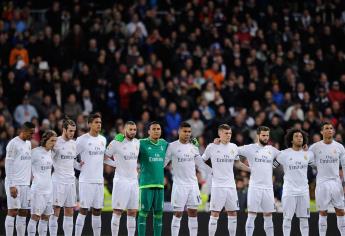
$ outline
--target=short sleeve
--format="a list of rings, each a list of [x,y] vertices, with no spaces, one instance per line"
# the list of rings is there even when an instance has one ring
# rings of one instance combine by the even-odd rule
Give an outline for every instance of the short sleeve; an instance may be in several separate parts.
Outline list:
[[[164,166],[166,166],[172,159],[172,145],[169,145],[167,149],[165,157]]]
[[[277,158],[280,153],[280,151],[276,148],[272,146],[273,158]]]
[[[238,155],[241,156],[246,157],[244,158],[248,159],[250,158],[249,151],[250,146],[249,145],[245,145],[238,148]]]
[[[345,166],[345,150],[344,146],[340,145],[339,144],[340,148],[340,151],[339,158],[342,165]]]

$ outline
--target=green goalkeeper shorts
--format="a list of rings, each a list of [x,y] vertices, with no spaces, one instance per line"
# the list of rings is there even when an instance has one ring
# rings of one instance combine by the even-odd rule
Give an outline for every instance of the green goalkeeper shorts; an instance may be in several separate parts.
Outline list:
[[[163,211],[164,199],[164,189],[162,188],[144,188],[140,189],[140,194],[139,198],[140,202],[139,203],[140,211],[146,211],[148,212],[152,210],[155,212],[159,212]]]

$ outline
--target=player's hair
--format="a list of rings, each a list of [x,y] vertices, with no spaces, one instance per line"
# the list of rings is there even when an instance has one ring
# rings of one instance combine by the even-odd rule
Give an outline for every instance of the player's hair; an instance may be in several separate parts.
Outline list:
[[[48,130],[44,132],[40,141],[40,146],[45,147],[48,140],[52,137],[57,137],[57,133],[55,131],[51,130]]]
[[[88,123],[92,123],[95,119],[99,118],[102,119],[102,117],[100,113],[93,113],[95,114],[90,114],[88,117]]]
[[[231,130],[231,127],[227,124],[222,124],[218,126],[218,131],[223,130]]]
[[[31,122],[26,122],[22,125],[21,129],[22,127],[22,130],[27,130],[36,128],[35,127],[35,125]]]
[[[68,126],[70,126],[75,127],[76,125],[76,123],[71,119],[67,116],[66,115],[62,121],[62,127],[67,130]]]
[[[285,136],[285,143],[286,147],[290,148],[291,146],[292,148],[292,143],[291,143],[293,139],[293,135],[296,133],[301,133],[303,137],[303,144],[302,144],[303,146],[308,143],[308,134],[304,131],[298,128],[292,128],[288,130]]]
[[[266,126],[259,126],[256,131],[256,132],[258,135],[263,131],[270,131],[270,128]]]
[[[137,124],[133,121],[127,121],[125,124],[125,126],[130,125],[135,125]]]
[[[333,128],[333,124],[331,122],[325,121],[326,122],[322,122],[320,127],[322,132],[323,128],[324,130],[324,126],[329,125],[331,125]]]
[[[147,127],[148,127],[148,131],[150,129],[152,125],[160,125],[160,123],[156,121],[153,121],[149,123]]]
[[[185,122],[181,122],[181,124],[179,126],[180,130],[182,128],[191,128],[191,126],[188,122],[184,121]]]

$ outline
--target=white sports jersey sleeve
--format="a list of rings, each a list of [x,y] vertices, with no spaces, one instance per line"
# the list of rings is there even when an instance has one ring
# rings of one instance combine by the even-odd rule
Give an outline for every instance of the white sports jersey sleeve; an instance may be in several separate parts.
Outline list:
[[[309,150],[314,153],[314,164],[317,168],[318,173],[316,178],[318,183],[320,183],[329,180],[336,179],[340,179],[339,173],[339,169],[340,163],[344,158],[344,148],[339,142],[333,141],[329,144],[324,143],[324,141],[320,141],[310,146]]]
[[[179,140],[176,141],[169,144],[167,152],[169,157],[171,156],[173,172],[173,180],[174,184],[181,185],[196,185],[198,184],[196,176],[196,158],[200,158],[200,154],[196,147],[192,144],[188,143],[183,145]]]
[[[79,182],[86,183],[103,183],[103,167],[104,155],[106,147],[106,138],[100,135],[96,137],[92,136],[88,133],[77,138],[76,142],[76,146],[77,154],[80,154],[81,159],[84,163],[81,168],[81,172],[79,178]]]
[[[74,140],[70,140],[66,141],[61,136],[59,137],[58,137],[57,141],[54,147],[53,158],[53,163],[54,171],[52,175],[52,179],[54,183],[55,182],[67,184],[74,183],[75,179],[74,172],[74,161],[76,157],[76,143]]]
[[[32,150],[32,169],[33,181],[31,186],[31,190],[37,193],[48,194],[52,193],[52,180],[51,176],[52,164],[53,164],[52,159],[52,153],[51,151],[47,151],[45,148],[41,147],[37,147]]]
[[[284,179],[283,192],[283,196],[299,196],[304,195],[309,192],[308,179],[307,177],[308,165],[313,158],[313,153],[309,151],[299,150],[301,151],[295,151],[290,148],[285,150],[284,150],[278,155],[277,160],[283,167],[284,171]]]
[[[8,144],[6,148],[6,157],[5,166],[6,176],[5,181],[10,187],[14,186],[23,185],[30,185],[31,175],[31,141],[24,141],[17,136],[11,140]]]
[[[233,168],[235,160],[239,160],[238,153],[238,149],[237,145],[231,143],[225,144],[221,144],[217,145],[212,143],[207,146],[207,147],[202,157],[205,161],[211,158],[212,168],[213,173],[212,180],[212,187],[229,187],[236,188],[234,177]]]
[[[273,187],[272,177],[273,171],[273,161],[277,156],[279,154],[279,150],[270,145],[262,146],[256,143],[254,144],[247,145],[239,147],[238,151],[239,155],[244,157],[248,159],[249,165],[251,169],[251,174],[249,184],[250,187],[265,189],[272,189]]]
[[[121,179],[119,180],[137,181],[137,166],[138,166],[137,162],[139,151],[140,143],[138,139],[129,140],[125,139],[122,143],[114,140],[109,144],[106,150],[106,156],[110,157],[114,157],[116,168],[114,180]]]

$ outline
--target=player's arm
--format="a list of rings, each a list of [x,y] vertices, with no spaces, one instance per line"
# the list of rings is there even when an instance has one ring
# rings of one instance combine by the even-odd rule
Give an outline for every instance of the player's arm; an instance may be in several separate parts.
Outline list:
[[[114,140],[108,145],[108,146],[105,152],[104,159],[104,164],[114,167],[116,167],[116,164],[114,160],[114,156],[116,147],[116,144]]]
[[[235,160],[234,165],[236,169],[247,172],[251,172],[251,169],[245,164],[240,160]]]
[[[74,160],[73,167],[74,165],[74,169],[76,169],[80,171],[84,163],[83,159],[82,161],[81,158],[81,154],[83,151],[83,141],[81,137],[78,137],[76,141],[76,156]]]
[[[212,168],[212,164],[210,156],[210,147],[211,149],[210,145],[208,145],[205,150],[202,156],[201,157],[202,161],[208,166],[211,168]]]
[[[343,174],[345,173],[345,150],[344,146],[340,145],[339,144],[340,148],[340,155],[339,157],[342,168]],[[344,182],[344,179],[343,180]]]
[[[14,182],[15,166],[14,166],[16,151],[15,145],[12,142],[7,146],[6,151],[5,168],[6,172],[7,182],[10,188],[10,193],[13,198],[16,198],[18,193]]]
[[[168,145],[166,152],[164,163],[164,167],[166,167],[172,160],[172,149],[171,145]]]

